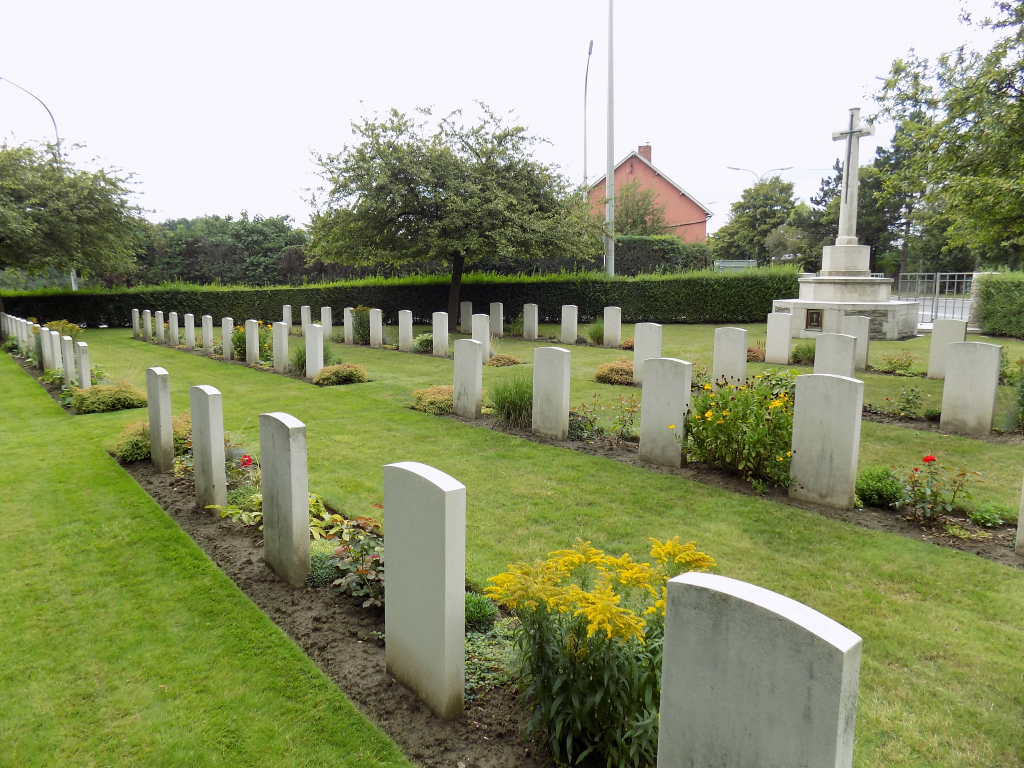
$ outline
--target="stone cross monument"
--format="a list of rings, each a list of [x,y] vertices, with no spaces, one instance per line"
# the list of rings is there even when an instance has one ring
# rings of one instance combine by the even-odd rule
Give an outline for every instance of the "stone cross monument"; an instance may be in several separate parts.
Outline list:
[[[860,122],[860,108],[851,108],[848,126],[844,129],[833,133],[833,141],[845,140],[846,144],[840,210],[839,231],[835,246],[824,247],[821,276],[829,277],[870,277],[870,247],[857,244],[856,227],[858,198],[859,138],[874,134],[873,126]]]

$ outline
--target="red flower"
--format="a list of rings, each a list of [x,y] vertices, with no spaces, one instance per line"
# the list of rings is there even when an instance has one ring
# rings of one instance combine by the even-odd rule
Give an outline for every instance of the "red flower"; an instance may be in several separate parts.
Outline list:
[[[935,456],[933,455],[928,455],[924,457],[923,457],[922,461],[925,463],[931,463],[936,461],[937,460]]]
[[[913,468],[913,472],[915,472],[915,473],[919,471],[919,468]]]
[[[251,456],[247,455],[243,455],[240,461],[241,467],[246,468],[250,467],[253,464]]]

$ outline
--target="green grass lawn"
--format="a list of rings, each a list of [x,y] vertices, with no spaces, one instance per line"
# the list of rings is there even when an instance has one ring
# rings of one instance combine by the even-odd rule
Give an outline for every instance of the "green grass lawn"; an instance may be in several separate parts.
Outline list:
[[[257,414],[284,410],[307,424],[310,488],[348,514],[374,514],[373,504],[382,500],[382,464],[397,461],[422,461],[450,474],[467,485],[467,575],[479,584],[514,560],[539,558],[581,537],[615,553],[646,554],[650,537],[693,539],[719,561],[721,574],[753,582],[801,601],[848,626],[864,638],[855,763],[859,766],[1024,766],[1024,573],[963,553],[834,521],[805,511],[600,458],[543,445],[410,410],[413,389],[451,381],[452,361],[386,351],[335,346],[346,361],[365,364],[373,382],[330,389],[135,342],[124,330],[86,331],[93,361],[142,385],[146,365],[161,365],[170,371],[174,411],[188,408],[188,386],[207,383],[223,391],[225,427],[254,453],[258,445]],[[970,462],[989,479],[978,495],[1016,507],[1024,449],[952,437],[939,438],[896,427],[864,423],[861,464],[889,462],[909,465],[940,445],[945,459]],[[123,423],[146,417],[143,411],[66,419],[56,414],[60,432],[26,437],[25,461],[46,462],[45,455],[76,455],[82,446],[111,448]],[[605,404],[636,389],[595,384],[591,379],[596,364],[619,356],[615,350],[573,347],[572,401],[598,396]],[[117,526],[138,516],[115,499],[114,489],[133,485],[111,465],[107,473],[76,471],[107,525]],[[665,326],[664,353],[710,366],[713,329],[706,326]],[[75,591],[104,584],[67,586],[72,575],[47,563],[31,565],[32,578]],[[166,520],[162,545],[167,551],[200,553]],[[0,375],[26,383],[10,386],[19,401],[34,399],[27,377],[5,364]],[[530,362],[535,344],[504,340],[499,349]],[[85,708],[101,730],[112,727],[105,709],[92,702]],[[485,385],[530,368],[484,369]],[[881,390],[900,382],[892,377],[870,376]],[[88,628],[89,635],[115,631],[106,622]],[[127,612],[126,596],[110,595],[110,603]],[[157,582],[162,575],[151,561],[143,566]],[[120,547],[121,558],[137,557],[136,548]],[[752,340],[764,335],[764,325],[750,326]],[[56,710],[60,695],[51,691],[46,703]],[[4,681],[5,689],[20,691],[21,682]],[[33,528],[28,541],[53,527]],[[21,599],[46,616],[30,595]],[[160,639],[139,637],[140,648]],[[144,578],[138,589],[158,589]],[[84,738],[95,738],[92,728],[83,726]],[[68,662],[80,677],[81,664]]]

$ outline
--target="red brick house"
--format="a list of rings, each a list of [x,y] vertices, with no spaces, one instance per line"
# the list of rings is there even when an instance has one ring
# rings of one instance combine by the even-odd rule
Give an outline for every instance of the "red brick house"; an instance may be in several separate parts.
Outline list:
[[[707,234],[706,227],[707,220],[712,216],[712,212],[654,166],[651,161],[652,146],[648,144],[640,146],[637,151],[631,153],[616,165],[614,173],[615,186],[617,190],[624,184],[639,178],[641,188],[652,187],[656,190],[655,203],[665,206],[665,218],[671,232],[685,242],[705,242]],[[605,174],[588,188],[593,215],[604,220]]]

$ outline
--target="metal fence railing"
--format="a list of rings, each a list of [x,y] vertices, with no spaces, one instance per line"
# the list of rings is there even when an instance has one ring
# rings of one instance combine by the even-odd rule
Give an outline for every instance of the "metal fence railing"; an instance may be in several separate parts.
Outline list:
[[[757,260],[752,259],[750,260],[715,260],[713,264],[715,272],[738,271],[757,267]]]
[[[919,273],[902,273],[899,277],[897,292],[897,298],[901,300],[916,300],[920,303],[919,322],[927,323],[939,319],[954,319],[967,320],[970,312],[973,272],[949,272]]]

